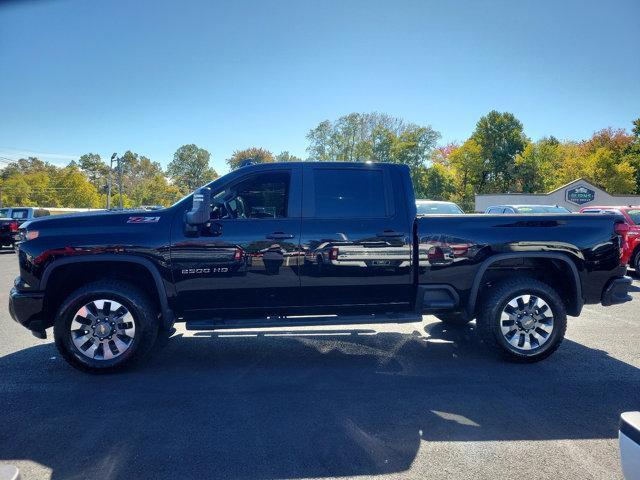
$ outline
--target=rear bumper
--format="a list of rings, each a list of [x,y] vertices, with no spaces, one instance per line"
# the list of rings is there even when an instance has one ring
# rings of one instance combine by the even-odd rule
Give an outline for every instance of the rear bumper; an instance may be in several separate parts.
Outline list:
[[[633,299],[628,293],[633,281],[629,276],[625,276],[612,279],[608,282],[603,291],[602,294],[601,302],[603,306],[607,306],[624,303]]]
[[[42,334],[46,328],[43,321],[43,314],[44,294],[41,292],[22,292],[13,287],[9,295],[9,311],[11,316],[14,320],[33,332],[38,334]]]

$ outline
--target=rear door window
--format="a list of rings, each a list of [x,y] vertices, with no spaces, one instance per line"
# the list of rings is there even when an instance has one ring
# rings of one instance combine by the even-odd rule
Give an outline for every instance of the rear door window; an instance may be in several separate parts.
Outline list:
[[[11,218],[20,220],[29,218],[28,217],[28,209],[17,209],[14,208],[11,214]]]
[[[378,218],[387,216],[387,206],[384,176],[382,170],[348,169],[315,169],[313,174],[315,214],[315,218]]]

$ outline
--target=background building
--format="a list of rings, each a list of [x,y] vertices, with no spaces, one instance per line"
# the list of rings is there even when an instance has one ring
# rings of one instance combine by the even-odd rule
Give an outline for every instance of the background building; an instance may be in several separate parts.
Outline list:
[[[592,205],[612,206],[623,205],[640,205],[640,195],[612,195],[584,178],[580,178],[545,194],[508,193],[504,194],[475,194],[475,212],[483,212],[489,207],[495,205],[533,204],[562,206],[572,211],[577,211],[582,207]]]

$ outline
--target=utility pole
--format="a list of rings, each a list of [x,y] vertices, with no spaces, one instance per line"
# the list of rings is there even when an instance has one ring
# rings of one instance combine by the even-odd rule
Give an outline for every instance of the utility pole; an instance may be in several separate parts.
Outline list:
[[[122,158],[118,157],[118,167],[119,181],[118,179],[119,185],[119,206],[120,210],[123,210],[123,195],[122,174],[122,166],[121,159]]]
[[[111,210],[111,199],[112,179],[112,175],[113,161],[116,157],[117,153],[113,153],[110,160],[110,165],[108,181],[107,205],[107,210]]]

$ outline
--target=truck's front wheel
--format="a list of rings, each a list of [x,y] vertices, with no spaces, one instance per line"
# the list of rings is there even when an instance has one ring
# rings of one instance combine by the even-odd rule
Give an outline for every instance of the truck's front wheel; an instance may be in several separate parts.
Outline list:
[[[74,367],[90,373],[105,373],[120,370],[147,354],[156,340],[158,329],[156,310],[145,294],[129,284],[108,280],[94,282],[82,287],[70,294],[59,310],[54,327],[55,343],[63,358]]]
[[[516,277],[494,285],[483,300],[479,309],[477,319],[477,329],[484,343],[492,349],[513,361],[530,363],[541,360],[549,356],[560,346],[566,332],[566,317],[565,306],[557,292],[549,285],[529,277]]]

